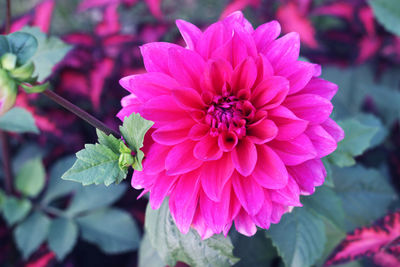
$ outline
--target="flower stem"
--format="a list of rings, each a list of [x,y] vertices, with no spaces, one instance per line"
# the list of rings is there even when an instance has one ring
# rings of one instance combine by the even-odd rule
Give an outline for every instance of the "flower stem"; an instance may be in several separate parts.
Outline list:
[[[116,137],[120,137],[120,134],[110,128],[90,114],[83,110],[78,107],[54,92],[48,89],[43,92],[42,93],[53,101],[57,103],[69,111],[73,113],[94,127],[102,131],[107,134],[107,135],[112,134]]]
[[[2,152],[2,156],[4,175],[5,189],[7,194],[12,194],[13,190],[13,178],[11,168],[11,164],[8,145],[8,140],[7,133],[1,130],[0,131],[0,137]]]
[[[6,34],[9,34],[10,33],[11,23],[11,0],[6,0],[6,15],[5,30]]]

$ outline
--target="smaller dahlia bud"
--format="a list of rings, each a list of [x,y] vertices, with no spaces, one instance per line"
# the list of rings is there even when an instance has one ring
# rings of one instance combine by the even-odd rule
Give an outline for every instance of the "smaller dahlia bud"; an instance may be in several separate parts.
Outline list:
[[[120,153],[119,162],[119,166],[121,170],[126,170],[131,166],[134,164],[134,157],[132,156],[132,152],[122,141],[120,144],[120,148],[119,150],[121,154]]]
[[[0,63],[3,69],[8,70],[13,70],[16,66],[17,60],[17,56],[11,53],[6,53],[1,57],[0,62]]]
[[[16,99],[17,93],[17,86],[13,79],[11,79],[5,70],[1,69],[0,70],[0,116],[7,112],[14,104]]]
[[[34,64],[31,62],[14,69],[10,70],[11,75],[15,78],[20,80],[24,81],[32,77],[34,70]]]

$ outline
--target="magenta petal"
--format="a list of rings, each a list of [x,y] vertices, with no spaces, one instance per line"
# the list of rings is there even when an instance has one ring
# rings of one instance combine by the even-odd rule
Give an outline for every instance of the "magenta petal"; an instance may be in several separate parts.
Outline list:
[[[314,193],[315,187],[322,185],[325,179],[327,173],[323,164],[320,159],[314,159],[305,162],[296,166],[292,166],[288,168],[289,171],[298,184],[301,190],[310,194]]]
[[[293,139],[303,133],[306,129],[308,125],[308,122],[297,117],[288,109],[282,106],[281,106],[269,111],[269,118],[274,121],[278,128],[278,133],[275,139],[281,141]]]
[[[180,32],[186,43],[188,48],[191,50],[195,50],[196,45],[199,41],[202,35],[202,34],[201,30],[194,25],[186,21],[182,20],[178,20],[177,19],[176,24]]]
[[[188,137],[193,140],[197,141],[201,139],[206,136],[209,132],[210,128],[210,126],[205,124],[195,124],[190,130],[188,134]]]
[[[282,161],[276,153],[270,148],[266,145],[258,145],[257,148],[258,157],[256,166],[252,174],[253,179],[264,188],[273,189],[279,189],[285,187],[287,183],[288,179],[288,173],[286,168]]]
[[[254,143],[247,138],[243,138],[245,139],[240,140],[234,150],[231,152],[232,158],[233,163],[236,169],[241,175],[245,176],[249,176],[253,171],[257,161],[257,152]]]
[[[158,176],[158,174],[154,175],[149,175],[145,173],[142,171],[135,171],[132,177],[131,184],[132,187],[136,189],[141,189],[145,188],[146,189],[152,186]]]
[[[300,39],[298,33],[293,32],[287,34],[280,38],[272,42],[271,44],[264,48],[263,52],[274,67],[275,70],[278,71],[284,68],[290,68],[290,64],[292,64],[298,59],[300,50]]]
[[[216,60],[209,60],[205,69],[202,81],[204,85],[203,87],[209,91],[219,94],[222,94],[222,89],[225,83],[226,82],[231,80],[232,75],[233,71],[232,66],[229,62],[223,59]]]
[[[140,47],[141,54],[142,54],[145,67],[148,72],[161,72],[169,75],[168,57],[169,59],[168,52],[169,48],[180,48],[180,46],[174,44],[163,42],[155,42],[149,43],[144,45]]]
[[[270,227],[272,210],[273,209],[272,205],[273,205],[270,198],[268,190],[264,190],[264,202],[261,209],[260,210],[256,215],[252,216],[253,220],[256,225],[265,229],[267,229]]]
[[[336,93],[338,89],[337,85],[331,82],[318,78],[312,78],[308,84],[301,91],[302,94],[313,94],[318,95],[325,98],[329,100],[331,100]]]
[[[256,226],[249,215],[248,215],[242,208],[237,216],[236,215],[235,222],[235,226],[238,232],[244,235],[248,236],[252,236],[257,232],[257,228]]]
[[[328,118],[328,119],[320,125],[334,138],[336,142],[339,142],[344,138],[345,134],[342,128],[334,121],[330,118]]]
[[[335,140],[324,128],[319,125],[313,125],[315,126],[310,126],[305,132],[310,139],[317,152],[318,159],[326,156],[333,152],[337,148],[337,144]]]
[[[224,186],[231,177],[234,170],[234,167],[229,153],[225,153],[218,161],[213,161],[205,162],[202,167],[201,176],[200,174],[201,179],[202,187],[206,195],[213,201],[217,202],[221,200],[222,188],[223,190]]]
[[[173,123],[168,124],[155,130],[152,134],[152,137],[154,141],[160,144],[167,145],[175,145],[184,141],[188,139],[188,134],[194,123],[194,121],[190,119],[186,119],[184,120],[180,120]]]
[[[265,119],[261,121],[261,122],[254,125],[249,125],[248,129],[247,130],[247,135],[248,137],[253,143],[258,144],[263,144],[270,141],[275,138],[278,132],[278,128],[277,127],[273,121],[268,119]]]
[[[285,206],[281,204],[274,202],[273,201],[272,208],[271,219],[271,223],[279,223],[283,214],[287,212],[288,209],[287,206]]]
[[[160,174],[155,181],[154,184],[151,189],[150,194],[150,204],[152,209],[158,209],[161,205],[162,204],[164,199],[168,194],[171,188],[172,188],[179,176],[169,176],[164,174]]]
[[[312,124],[319,124],[323,122],[328,118],[332,111],[333,106],[329,100],[320,96],[311,94],[303,94],[301,95],[295,95],[287,97],[283,105],[290,109],[294,114],[300,118],[308,121]]]
[[[304,162],[317,156],[317,152],[313,146],[311,140],[304,134],[302,134],[297,137],[291,140],[285,141],[273,141],[268,144],[277,153],[284,163],[286,165],[292,166],[293,165],[297,165]]]
[[[306,62],[301,61],[297,61],[294,63],[292,63],[290,67],[280,70],[277,74],[285,77],[289,80],[290,84],[290,89],[289,94],[294,94],[298,92],[304,88],[319,69],[318,65]]]
[[[204,59],[208,59],[211,57],[212,53],[225,44],[232,38],[232,31],[227,30],[222,22],[216,22],[210,26],[206,29],[201,37],[199,42],[196,48],[199,53]]]
[[[215,202],[208,198],[207,194],[203,192],[200,193],[200,198],[199,202],[202,214],[203,215],[207,225],[212,229],[214,233],[218,233],[222,232],[226,223],[228,219],[229,213],[231,186],[230,182],[225,185],[225,186],[221,188],[221,197],[219,202]]]
[[[195,214],[191,225],[199,234],[202,240],[206,239],[210,237],[214,234],[213,230],[206,224],[204,217],[201,212],[201,209],[198,208]]]
[[[172,77],[173,77],[183,86],[189,87],[201,91],[200,84],[199,74],[204,72],[205,63],[203,59],[195,52],[181,47],[169,49],[168,54],[168,63],[170,72]]]
[[[303,206],[300,202],[300,191],[299,187],[294,179],[290,176],[289,177],[287,185],[283,188],[275,190],[271,190],[269,191],[271,198],[272,201],[288,206]]]
[[[253,33],[253,37],[255,41],[258,51],[262,51],[279,36],[281,29],[280,24],[276,21],[273,21],[266,23],[259,26]]]
[[[233,73],[232,82],[231,84],[234,90],[237,92],[241,89],[250,89],[253,85],[257,77],[257,67],[254,60],[252,58],[248,58],[245,60],[239,65],[235,68]]]
[[[252,102],[255,107],[258,108],[264,107],[266,109],[271,109],[276,107],[280,105],[285,99],[288,93],[289,89],[289,82],[286,78],[278,76],[273,76],[263,81],[255,88],[253,93],[251,97]]]
[[[191,88],[184,87],[180,87],[172,90],[172,94],[177,102],[178,105],[185,109],[202,109],[206,106],[205,105],[202,100],[201,97],[197,91]]]
[[[165,163],[165,167],[167,171],[167,175],[175,175],[187,173],[198,168],[202,165],[202,161],[196,159],[193,155],[193,150],[196,143],[192,141],[186,141],[176,145],[171,149],[166,158]]]
[[[251,176],[247,177],[244,177],[236,172],[232,176],[232,185],[238,199],[244,208],[250,215],[254,215],[258,213],[262,206],[264,201],[264,194],[263,189]]]
[[[169,205],[171,213],[175,221],[177,226],[182,233],[186,234],[189,230],[191,224],[197,207],[199,196],[200,181],[199,176],[199,172],[198,170],[185,174],[180,177],[172,194],[169,201]]]
[[[221,149],[219,148],[218,143],[218,137],[214,137],[209,135],[207,135],[204,137],[195,145],[193,155],[198,159],[204,161],[216,160],[220,158],[222,158],[221,157],[223,153]]]
[[[171,148],[171,147],[158,144],[159,143],[155,143],[151,145],[151,146],[148,153],[146,155],[143,165],[143,171],[147,174],[156,174],[164,170],[165,170],[165,160]]]

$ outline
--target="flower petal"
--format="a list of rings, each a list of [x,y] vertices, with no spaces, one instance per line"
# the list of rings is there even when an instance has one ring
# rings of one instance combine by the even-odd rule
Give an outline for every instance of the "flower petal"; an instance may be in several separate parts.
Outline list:
[[[251,58],[247,58],[239,65],[234,69],[231,85],[234,91],[235,92],[239,92],[239,90],[244,89],[251,89],[257,77],[257,67],[254,60]]]
[[[296,181],[300,187],[301,191],[306,192],[310,194],[313,194],[315,190],[315,186],[319,186],[323,184],[327,173],[323,164],[320,159],[312,159],[301,164],[294,166],[289,167],[288,170],[289,172]]]
[[[223,151],[219,148],[218,143],[218,137],[214,137],[209,135],[207,135],[204,137],[195,145],[193,155],[198,159],[204,161],[216,160],[222,157]]]
[[[143,59],[145,67],[148,72],[161,72],[169,75],[168,57],[169,59],[168,52],[169,48],[176,48],[180,46],[171,43],[161,42],[153,42],[151,43],[147,43],[140,47],[140,49]]]
[[[260,210],[256,215],[252,216],[252,218],[255,224],[260,227],[267,229],[270,227],[272,210],[273,209],[272,205],[273,205],[269,195],[269,191],[268,190],[264,190],[264,202],[261,209]]]
[[[305,132],[310,139],[317,152],[318,159],[326,156],[333,152],[337,148],[337,144],[335,140],[324,128],[319,125],[315,125],[308,127],[308,128]]]
[[[160,144],[167,145],[175,145],[184,141],[188,139],[188,134],[194,123],[194,121],[190,119],[183,119],[185,120],[180,120],[170,124],[168,124],[157,129],[152,133],[152,137],[154,141]]]
[[[289,94],[294,94],[298,92],[304,88],[309,82],[314,75],[320,70],[320,66],[316,64],[311,63],[302,61],[296,61],[289,66],[291,67],[284,68],[277,72],[278,75],[282,75],[288,79],[290,83],[290,87]]]
[[[191,88],[184,87],[180,87],[172,90],[172,94],[174,97],[178,105],[185,109],[197,109],[202,110],[205,106],[204,102],[202,101],[201,97],[197,91]]]
[[[258,51],[262,51],[278,37],[281,31],[281,28],[279,22],[275,21],[271,21],[271,22],[266,23],[259,26],[253,33],[253,37],[255,41]]]
[[[342,128],[334,121],[330,118],[328,118],[328,119],[320,125],[334,138],[336,142],[339,142],[344,138],[345,134]]]
[[[290,65],[298,59],[300,50],[300,42],[299,33],[291,32],[278,39],[274,41],[269,45],[265,47],[261,52],[265,54],[268,59],[274,67],[275,70],[278,71],[284,68],[290,68]]]
[[[202,35],[202,34],[201,30],[194,25],[186,21],[182,20],[178,20],[177,19],[176,24],[180,32],[186,43],[188,48],[191,50],[195,50],[196,45],[199,41]]]
[[[266,145],[258,145],[257,148],[258,157],[256,166],[252,174],[253,179],[264,188],[273,189],[279,189],[285,187],[288,181],[288,173],[286,168],[284,164],[277,154],[270,148]]]
[[[289,177],[288,182],[286,186],[283,188],[269,191],[271,198],[272,201],[278,203],[282,204],[286,206],[297,206],[299,207],[303,205],[300,202],[300,190],[298,185],[294,179],[290,176]]]
[[[275,138],[278,132],[278,128],[277,127],[273,121],[268,119],[265,119],[258,123],[249,126],[247,130],[247,135],[248,137],[253,143],[258,144],[263,144],[272,140]]]
[[[238,232],[244,235],[248,236],[252,236],[257,232],[257,228],[256,226],[249,215],[248,215],[242,208],[237,216],[236,215],[235,222],[235,226]]]
[[[164,199],[169,193],[171,188],[172,188],[179,177],[180,176],[174,175],[176,176],[169,176],[164,173],[158,175],[150,191],[150,204],[152,209],[158,209],[161,205],[163,203]]]
[[[171,147],[158,144],[159,143],[155,143],[151,145],[151,146],[148,153],[146,155],[145,159],[143,163],[143,171],[147,174],[156,174],[164,170],[165,170],[165,160],[168,154],[171,149]]]
[[[283,106],[278,107],[269,111],[268,117],[277,125],[278,129],[278,133],[276,137],[276,141],[277,140],[283,141],[292,139],[298,136],[304,132],[308,126],[308,122],[299,118],[295,115],[288,109]]]
[[[338,89],[337,85],[331,82],[318,78],[312,78],[306,86],[301,90],[301,94],[315,94],[325,98],[329,100],[331,100],[336,93]]]
[[[236,172],[232,176],[232,185],[234,189],[236,195],[243,207],[250,215],[254,215],[258,213],[263,205],[264,199],[264,194],[263,189],[251,176],[247,177],[243,177],[243,176]]]
[[[255,89],[251,97],[251,101],[256,108],[260,108],[271,109],[276,107],[280,105],[285,99],[288,93],[289,89],[289,82],[286,78],[278,76],[272,76],[261,82]]]
[[[171,149],[166,158],[165,163],[165,167],[167,171],[167,175],[175,175],[187,173],[198,168],[202,165],[202,161],[196,159],[193,155],[193,150],[196,143],[192,141],[186,141],[176,145]]]
[[[253,172],[255,165],[257,161],[257,153],[256,148],[253,142],[252,142],[247,138],[245,138],[240,140],[233,151],[231,152],[232,158],[233,163],[237,171],[244,176],[248,176]]]

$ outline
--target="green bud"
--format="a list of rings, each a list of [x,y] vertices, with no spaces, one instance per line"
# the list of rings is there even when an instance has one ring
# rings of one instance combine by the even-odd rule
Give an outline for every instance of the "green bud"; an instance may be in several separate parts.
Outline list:
[[[4,69],[0,69],[0,116],[7,112],[8,110],[12,108],[15,103],[16,98],[17,94],[17,85],[15,82],[8,74]]]
[[[1,57],[0,62],[2,67],[7,70],[11,70],[15,68],[16,66],[17,60],[17,56],[11,53],[6,53]]]
[[[22,81],[25,81],[31,77],[34,71],[34,64],[31,62],[28,63],[12,70],[10,72],[13,77]]]
[[[121,153],[119,159],[119,168],[122,170],[126,170],[131,166],[132,166],[134,162],[134,158],[131,154],[125,153]]]
[[[131,154],[132,150],[131,152],[131,149],[126,146],[123,141],[120,141],[120,147],[119,149],[120,153],[126,153]]]

